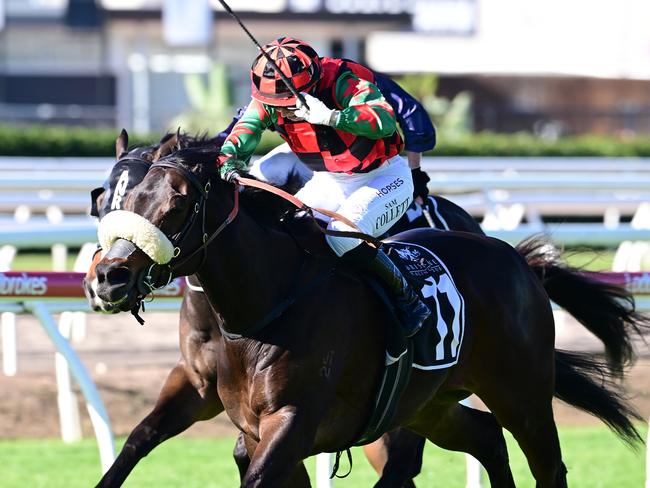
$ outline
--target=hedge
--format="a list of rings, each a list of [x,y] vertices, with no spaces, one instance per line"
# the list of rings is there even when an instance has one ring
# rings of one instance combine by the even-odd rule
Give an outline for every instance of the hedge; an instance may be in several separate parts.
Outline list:
[[[540,139],[528,134],[505,134],[479,133],[452,139],[440,139],[435,150],[427,154],[434,156],[567,156],[650,157],[650,137],[641,137],[623,140],[610,137],[591,136],[569,137],[553,141]],[[0,156],[48,156],[52,157],[97,156],[114,156],[117,130],[40,126],[21,127],[0,125]],[[279,142],[279,136],[268,132],[258,147],[258,153],[266,153]],[[146,137],[130,137],[130,145],[149,144],[160,139],[161,134],[156,134]]]

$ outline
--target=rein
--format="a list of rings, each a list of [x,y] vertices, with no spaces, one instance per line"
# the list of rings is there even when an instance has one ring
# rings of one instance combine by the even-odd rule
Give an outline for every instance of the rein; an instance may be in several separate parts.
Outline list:
[[[254,187],[271,193],[290,202],[300,210],[308,213],[320,231],[324,234],[328,235],[361,239],[378,248],[382,242],[378,239],[365,233],[354,223],[341,214],[321,208],[308,206],[303,202],[294,196],[283,190],[267,183],[254,179],[242,177],[238,177],[236,181],[243,186]],[[353,232],[349,231],[337,231],[328,229],[324,229],[316,221],[313,211],[315,211],[331,218],[342,222],[352,228],[357,230]]]

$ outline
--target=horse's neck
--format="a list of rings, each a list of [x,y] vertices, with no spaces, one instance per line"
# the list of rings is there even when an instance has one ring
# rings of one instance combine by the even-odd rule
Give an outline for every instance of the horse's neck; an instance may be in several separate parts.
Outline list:
[[[285,298],[302,263],[302,254],[288,235],[259,226],[252,218],[240,210],[240,214],[216,241],[209,251],[207,260],[198,276],[209,298],[217,310],[225,319],[227,332],[241,333],[258,323]]]

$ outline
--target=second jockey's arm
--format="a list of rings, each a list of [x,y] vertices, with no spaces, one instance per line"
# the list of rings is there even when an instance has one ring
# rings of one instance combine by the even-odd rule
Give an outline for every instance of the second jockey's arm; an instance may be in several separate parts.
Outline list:
[[[407,149],[406,153],[409,167],[411,170],[420,168],[422,156],[422,154],[418,152],[408,151]]]
[[[335,88],[335,95],[337,102],[342,108],[339,112],[336,122],[333,126],[340,130],[372,139],[380,139],[392,135],[398,127],[393,109],[384,98],[377,86],[368,81],[360,79],[351,73],[343,74],[337,81]]]
[[[262,134],[272,121],[270,115],[261,102],[253,100],[249,105],[239,121],[235,125],[221,147],[222,156],[219,157],[220,171],[222,176],[233,171],[245,171],[248,166],[250,158],[260,141]]]

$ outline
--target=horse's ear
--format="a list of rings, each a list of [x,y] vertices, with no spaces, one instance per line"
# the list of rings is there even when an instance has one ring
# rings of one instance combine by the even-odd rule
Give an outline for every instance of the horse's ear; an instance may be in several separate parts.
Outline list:
[[[168,155],[175,151],[180,149],[180,142],[179,131],[173,135],[157,149],[154,153],[153,157],[153,161],[158,161],[159,159]]]
[[[127,152],[128,146],[128,134],[126,130],[122,129],[119,135],[116,140],[116,157],[118,160]]]
[[[100,217],[99,213],[99,209],[102,207],[105,196],[105,187],[99,187],[91,190],[91,204],[90,215],[98,218]]]
[[[176,150],[178,150],[182,149],[182,144],[181,129],[180,127],[181,126],[177,127],[176,136],[177,141]]]

